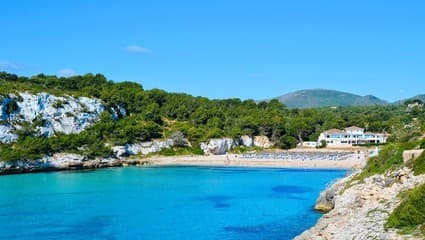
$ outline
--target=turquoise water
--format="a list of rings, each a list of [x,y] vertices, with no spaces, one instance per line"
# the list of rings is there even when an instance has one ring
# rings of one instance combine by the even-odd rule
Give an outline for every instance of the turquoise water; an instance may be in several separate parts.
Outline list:
[[[313,225],[320,216],[311,209],[321,189],[325,188],[326,184],[345,175],[345,171],[321,170],[302,170],[246,168],[196,167],[164,167],[134,168],[116,168],[79,172],[63,172],[0,176],[0,239],[172,239],[218,239],[223,240],[250,239],[290,239]]]

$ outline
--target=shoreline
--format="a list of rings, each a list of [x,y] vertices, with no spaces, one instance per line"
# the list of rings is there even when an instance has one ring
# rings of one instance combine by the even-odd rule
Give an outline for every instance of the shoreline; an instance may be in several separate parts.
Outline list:
[[[363,167],[366,161],[362,159],[330,160],[294,160],[266,158],[241,158],[241,154],[228,154],[226,155],[196,155],[174,156],[153,156],[146,158],[134,158],[114,159],[107,161],[100,161],[99,159],[86,161],[76,164],[67,163],[59,166],[31,165],[30,162],[20,161],[21,165],[5,168],[0,168],[0,176],[5,175],[9,175],[46,172],[65,171],[73,171],[114,167],[139,166],[208,166],[231,167],[251,167],[272,168],[307,169],[352,170],[359,169]]]
[[[144,159],[149,162],[151,166],[211,166],[234,167],[258,167],[283,168],[306,169],[335,169],[348,170],[359,169],[363,167],[365,163],[365,159],[335,160],[290,160],[272,159],[270,158],[266,159],[254,158],[248,159],[240,158],[238,154],[229,154],[227,155],[194,156],[169,156],[171,157],[159,156],[152,157]]]

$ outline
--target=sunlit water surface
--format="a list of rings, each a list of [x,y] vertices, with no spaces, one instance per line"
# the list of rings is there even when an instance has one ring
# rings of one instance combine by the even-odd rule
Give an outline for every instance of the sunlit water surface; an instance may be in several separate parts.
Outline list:
[[[79,172],[61,172],[0,176],[0,239],[144,239],[148,240],[175,239],[218,239],[222,240],[259,239],[291,239],[315,224],[320,215],[311,210],[319,193],[330,182],[345,175],[346,171],[326,170],[309,170],[246,168],[202,167],[156,167],[140,168],[131,168],[116,168]]]

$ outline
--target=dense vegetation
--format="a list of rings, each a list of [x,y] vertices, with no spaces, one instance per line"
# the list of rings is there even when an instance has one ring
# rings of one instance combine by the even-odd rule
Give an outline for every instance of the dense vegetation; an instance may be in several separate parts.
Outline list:
[[[227,99],[223,100],[215,100],[178,93],[169,93],[158,89],[144,90],[141,85],[131,82],[121,82],[115,83],[98,74],[90,74],[65,78],[40,74],[32,77],[22,77],[2,72],[0,72],[0,96],[21,91],[36,92],[46,92],[58,95],[87,96],[101,99],[109,110],[121,107],[126,109],[127,115],[115,121],[109,112],[105,112],[98,123],[79,134],[63,135],[58,134],[50,138],[36,137],[32,132],[33,124],[42,124],[42,122],[31,123],[21,132],[18,142],[11,144],[0,144],[0,160],[32,159],[43,155],[61,151],[79,152],[91,157],[109,155],[111,150],[108,146],[166,137],[177,131],[182,132],[192,143],[195,149],[200,141],[205,141],[211,138],[226,137],[236,138],[242,135],[265,135],[276,143],[276,147],[286,149],[295,147],[297,143],[308,140],[316,140],[320,133],[330,128],[342,128],[354,125],[364,127],[368,131],[393,133],[393,141],[399,141],[405,132],[420,134],[425,126],[424,112],[422,108],[410,109],[403,105],[391,106],[348,107],[309,109],[288,109],[276,100],[258,103],[253,100]],[[8,108],[13,112],[13,101]]]
[[[387,227],[393,227],[402,229],[406,232],[410,232],[414,231],[418,229],[421,234],[425,237],[425,185],[422,185],[408,192],[403,194],[403,199],[401,203],[391,214],[387,222]]]

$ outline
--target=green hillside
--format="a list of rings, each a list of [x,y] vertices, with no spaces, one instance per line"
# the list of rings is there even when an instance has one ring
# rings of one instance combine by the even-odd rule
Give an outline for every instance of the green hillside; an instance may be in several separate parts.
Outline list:
[[[70,152],[82,154],[89,157],[107,157],[111,155],[111,146],[147,141],[158,138],[166,138],[177,132],[181,132],[191,142],[193,147],[199,150],[199,143],[214,138],[229,137],[236,139],[242,135],[265,135],[279,148],[287,149],[295,147],[299,141],[316,140],[320,133],[331,128],[342,128],[354,125],[367,128],[368,131],[379,132],[387,131],[392,134],[406,131],[405,126],[411,126],[415,131],[424,128],[424,111],[407,111],[404,105],[342,107],[337,109],[324,108],[318,109],[288,109],[276,100],[257,102],[250,100],[231,99],[215,100],[178,93],[170,93],[159,89],[145,90],[140,84],[132,82],[115,82],[108,80],[101,74],[89,74],[65,78],[40,74],[32,77],[26,77],[0,72],[0,100],[12,96],[12,101],[2,103],[7,111],[13,111],[13,103],[19,100],[20,92],[45,92],[60,96],[66,95],[83,96],[100,99],[108,111],[103,112],[98,122],[77,134],[56,134],[51,137],[36,136],[31,130],[36,125],[42,125],[44,122],[34,122],[19,131],[19,140],[8,144],[0,144],[0,160],[35,159],[58,152]],[[118,106],[124,108],[127,114],[115,120],[110,113]],[[0,126],[15,124],[9,118],[1,119]],[[348,95],[342,94],[337,97],[343,99]],[[316,94],[316,98],[320,98],[320,94]],[[328,103],[333,101],[328,99]]]

